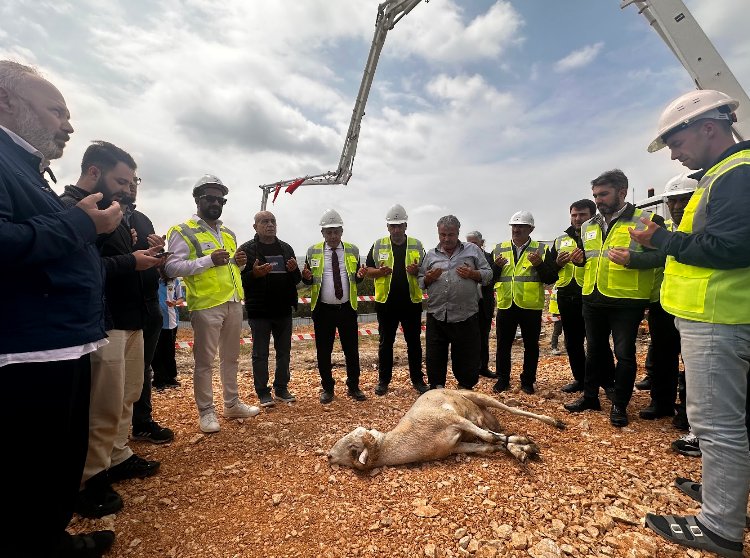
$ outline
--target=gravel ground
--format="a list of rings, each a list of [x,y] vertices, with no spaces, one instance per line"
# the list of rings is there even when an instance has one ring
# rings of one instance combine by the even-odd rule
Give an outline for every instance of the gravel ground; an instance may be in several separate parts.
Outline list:
[[[192,393],[192,357],[188,350],[178,350],[181,388],[153,394],[154,418],[176,432],[175,442],[162,446],[132,441],[132,448],[141,456],[162,461],[160,473],[150,479],[125,481],[116,486],[126,504],[121,513],[95,521],[74,517],[72,531],[111,528],[117,532],[116,545],[109,555],[123,557],[371,557],[531,556],[536,558],[561,556],[652,557],[703,556],[663,542],[641,524],[646,511],[695,513],[694,503],[671,486],[676,475],[700,479],[700,460],[674,454],[668,445],[681,434],[665,419],[650,422],[637,419],[637,410],[648,405],[648,394],[637,391],[630,406],[631,426],[617,430],[608,424],[609,403],[602,397],[604,411],[569,416],[561,404],[573,398],[558,391],[570,379],[566,357],[548,355],[549,324],[544,329],[536,395],[529,396],[515,389],[500,399],[516,401],[523,408],[560,418],[569,424],[565,432],[523,417],[499,416],[506,432],[530,435],[541,447],[541,460],[522,465],[507,455],[457,456],[442,461],[375,470],[365,475],[329,466],[324,455],[338,438],[359,425],[385,430],[393,427],[418,396],[409,384],[403,339],[397,340],[394,379],[390,393],[380,399],[372,391],[377,381],[377,337],[361,337],[362,387],[370,398],[358,404],[345,396],[343,358],[337,342],[334,363],[338,389],[333,404],[323,407],[318,402],[319,383],[312,340],[293,344],[291,389],[299,401],[276,406],[247,421],[220,420],[222,432],[206,436],[199,431]],[[243,347],[239,390],[246,403],[257,403],[250,373],[250,348]],[[517,389],[522,345],[515,344],[513,383]],[[476,390],[491,394],[492,380],[482,379]],[[215,398],[221,411],[218,372],[214,376]],[[639,340],[640,362],[645,356],[645,337]]]

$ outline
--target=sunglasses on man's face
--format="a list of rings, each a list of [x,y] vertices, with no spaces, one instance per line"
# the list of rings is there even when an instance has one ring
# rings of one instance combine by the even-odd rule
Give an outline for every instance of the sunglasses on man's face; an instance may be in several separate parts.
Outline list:
[[[199,195],[199,199],[203,199],[209,203],[218,203],[223,206],[227,203],[227,199],[222,197],[212,195],[204,194],[200,196]]]

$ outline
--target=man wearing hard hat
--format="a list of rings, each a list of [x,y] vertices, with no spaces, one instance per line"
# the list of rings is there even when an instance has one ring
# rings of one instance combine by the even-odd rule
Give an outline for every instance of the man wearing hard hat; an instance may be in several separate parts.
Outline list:
[[[393,347],[399,323],[402,327],[407,349],[409,372],[412,385],[421,395],[429,389],[424,380],[422,369],[421,323],[423,293],[419,286],[417,276],[424,254],[423,245],[419,240],[406,235],[408,216],[404,208],[397,203],[389,209],[386,215],[386,222],[389,235],[376,241],[369,251],[366,262],[368,277],[374,278],[376,309],[378,320],[379,342],[378,357],[378,383],[374,392],[381,396],[386,394],[392,377],[393,361]]]
[[[361,282],[366,272],[365,267],[360,267],[359,247],[341,240],[343,233],[343,220],[337,211],[328,208],[319,220],[324,241],[308,248],[302,279],[305,284],[312,285],[311,304],[318,366],[322,389],[320,396],[321,405],[333,402],[335,381],[333,377],[331,356],[337,329],[345,358],[347,375],[347,394],[358,402],[367,399],[359,387],[360,371],[358,348],[357,313],[357,283]]]
[[[186,222],[172,227],[168,233],[169,251],[173,253],[165,264],[166,275],[183,277],[187,292],[187,302],[194,334],[193,356],[195,361],[194,380],[194,394],[199,414],[199,427],[205,433],[214,433],[220,430],[213,401],[212,366],[218,349],[220,357],[220,374],[223,390],[224,418],[248,418],[259,414],[259,408],[245,404],[239,399],[237,379],[242,319],[242,301],[244,294],[240,274],[247,262],[247,254],[237,249],[236,235],[220,221],[228,189],[217,176],[205,175],[198,180],[193,189],[193,195],[197,208],[196,213]]]
[[[663,308],[676,317],[675,323],[680,333],[687,386],[687,414],[691,427],[700,440],[703,464],[702,485],[678,477],[676,483],[678,488],[703,504],[698,516],[646,515],[646,524],[661,536],[674,543],[727,556],[742,557],[750,478],[748,434],[746,425],[748,376],[750,365],[750,218],[750,142],[735,143],[731,128],[739,102],[719,91],[703,90],[690,92],[673,101],[661,115],[657,137],[648,147],[650,153],[668,146],[672,159],[697,172],[690,176],[699,181],[677,230],[672,232],[644,222],[645,229],[630,231],[633,240],[645,246],[656,246],[668,255],[660,297]]]
[[[544,285],[555,283],[558,277],[554,262],[546,246],[530,237],[534,227],[534,218],[530,212],[522,210],[515,213],[508,222],[511,227],[511,240],[496,245],[493,251],[494,263],[493,267],[497,306],[497,338],[496,367],[498,379],[492,390],[499,393],[510,388],[511,351],[517,327],[520,325],[524,348],[523,369],[520,378],[522,391],[533,395],[539,356],[539,342],[542,313],[545,301]]]

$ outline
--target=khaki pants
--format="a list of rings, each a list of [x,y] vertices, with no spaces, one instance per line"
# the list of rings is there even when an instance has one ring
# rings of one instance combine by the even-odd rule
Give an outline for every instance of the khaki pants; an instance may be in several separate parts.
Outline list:
[[[132,416],[133,403],[139,399],[143,385],[144,352],[142,330],[111,330],[107,332],[109,343],[91,354],[91,388],[89,422],[89,443],[82,483],[104,470],[121,463],[130,457],[133,453],[127,445],[129,428]]]
[[[218,306],[203,310],[191,311],[190,318],[194,333],[193,353],[195,362],[194,379],[194,395],[200,417],[214,411],[212,381],[212,366],[218,349],[220,360],[220,377],[223,389],[224,407],[231,407],[239,401],[237,380],[242,318],[242,307],[240,302],[227,302]]]

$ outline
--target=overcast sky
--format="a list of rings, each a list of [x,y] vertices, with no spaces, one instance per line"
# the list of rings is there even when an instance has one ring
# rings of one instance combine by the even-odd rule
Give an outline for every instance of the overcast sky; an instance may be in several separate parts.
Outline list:
[[[338,209],[345,222],[344,238],[365,250],[385,232],[384,214],[393,203],[402,203],[410,214],[409,232],[431,247],[437,243],[435,221],[450,212],[461,219],[463,234],[479,228],[490,245],[509,238],[508,218],[519,209],[531,210],[537,222],[534,238],[551,239],[568,225],[568,204],[590,194],[589,180],[614,166],[625,170],[637,200],[683,170],[665,151],[647,154],[659,114],[668,101],[693,87],[689,75],[633,6],[620,11],[619,0],[434,0],[419,5],[388,34],[366,111],[349,186],[306,186],[291,195],[282,193],[271,209],[277,216],[280,236],[300,252],[321,239],[318,222],[326,207]],[[98,1],[4,0],[0,6],[0,56],[36,65],[66,96],[75,131],[62,159],[54,162],[58,191],[78,178],[81,155],[91,140],[106,139],[131,152],[143,179],[138,204],[160,233],[194,213],[191,186],[204,172],[218,175],[230,189],[223,219],[243,243],[252,236],[252,217],[261,204],[260,184],[336,169],[373,34],[378,0],[158,0]],[[745,0],[687,0],[687,5],[746,90],[750,91],[750,14]]]

